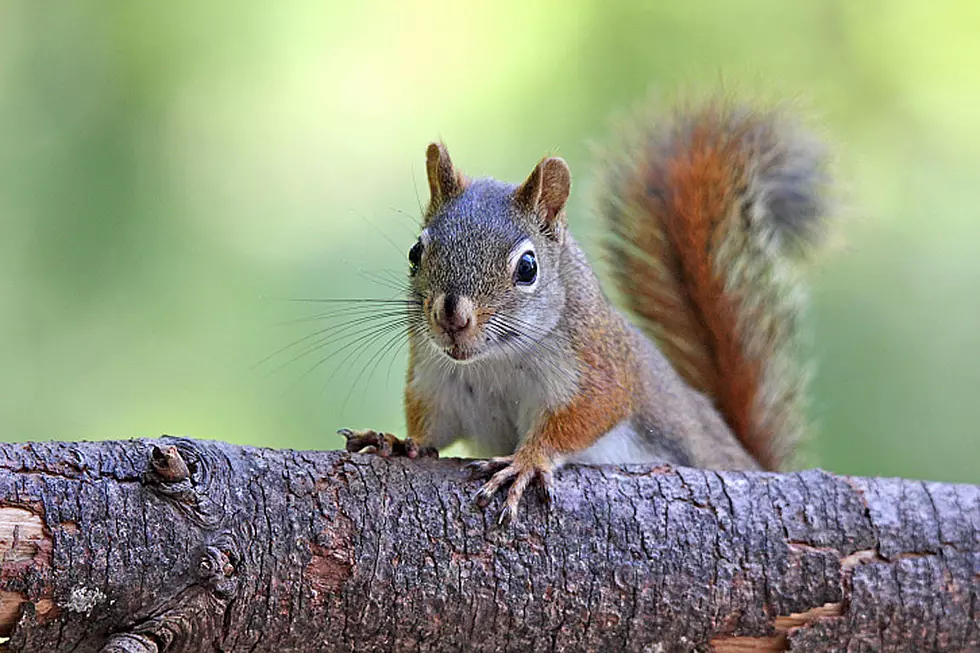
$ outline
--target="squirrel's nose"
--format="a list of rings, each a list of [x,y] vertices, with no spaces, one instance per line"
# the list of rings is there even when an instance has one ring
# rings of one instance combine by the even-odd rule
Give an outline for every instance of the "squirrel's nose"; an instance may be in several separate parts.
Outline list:
[[[470,327],[474,320],[474,304],[468,297],[447,293],[441,302],[436,302],[436,320],[440,327],[448,334],[454,334],[464,331]]]

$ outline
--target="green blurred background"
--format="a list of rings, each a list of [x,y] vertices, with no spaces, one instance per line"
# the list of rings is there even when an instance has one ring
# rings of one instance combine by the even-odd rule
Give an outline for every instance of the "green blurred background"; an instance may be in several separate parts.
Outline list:
[[[980,482],[980,79],[980,5],[974,2],[645,2],[293,2],[40,3],[27,0],[0,3],[0,437],[7,440],[127,438],[168,433],[282,447],[338,448],[340,425],[403,429],[400,403],[404,350],[374,366],[376,347],[345,361],[342,353],[305,375],[319,358],[252,367],[263,357],[326,323],[287,322],[325,309],[270,297],[390,297],[394,292],[371,275],[402,275],[424,189],[423,152],[428,141],[441,137],[467,173],[519,180],[544,153],[558,152],[570,162],[576,181],[570,209],[573,228],[593,251],[598,230],[588,213],[592,159],[590,147],[609,138],[612,117],[651,95],[690,97],[721,86],[752,98],[796,100],[833,146],[842,218],[831,248],[813,272],[812,351],[818,366],[812,414],[821,430],[807,448],[812,459],[837,472]]]

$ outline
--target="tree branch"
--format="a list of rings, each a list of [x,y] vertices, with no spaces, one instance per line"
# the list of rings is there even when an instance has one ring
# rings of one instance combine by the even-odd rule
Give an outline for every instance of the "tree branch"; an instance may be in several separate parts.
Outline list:
[[[0,650],[141,653],[212,651],[666,651],[980,651],[980,487],[901,480],[846,478],[815,471],[784,475],[638,467],[568,467],[557,474],[556,502],[549,512],[535,500],[525,502],[519,523],[504,531],[493,527],[493,516],[470,505],[478,483],[466,480],[458,460],[391,460],[340,453],[257,449],[218,443],[167,438],[153,441],[0,445],[0,635],[9,638]]]

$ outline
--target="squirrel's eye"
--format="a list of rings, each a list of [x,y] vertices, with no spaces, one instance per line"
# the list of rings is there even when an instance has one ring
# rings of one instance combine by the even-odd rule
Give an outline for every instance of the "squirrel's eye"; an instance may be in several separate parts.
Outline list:
[[[535,255],[533,251],[527,251],[519,257],[514,274],[516,283],[520,285],[530,285],[535,281],[538,269]]]
[[[410,272],[412,275],[416,273],[420,264],[423,248],[423,247],[420,239],[411,247],[408,253],[408,257],[410,265]]]

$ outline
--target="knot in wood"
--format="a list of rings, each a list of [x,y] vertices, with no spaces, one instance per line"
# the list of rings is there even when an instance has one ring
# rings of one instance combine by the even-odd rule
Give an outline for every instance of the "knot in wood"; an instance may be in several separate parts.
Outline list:
[[[101,649],[100,653],[159,653],[159,648],[154,640],[146,635],[134,633],[122,633],[111,636],[105,646]]]
[[[218,598],[225,599],[233,598],[238,592],[238,566],[241,560],[234,552],[225,550],[212,546],[208,546],[202,555],[198,564],[197,573],[200,584],[211,590]]]
[[[150,448],[143,476],[144,483],[156,493],[172,501],[179,510],[196,524],[204,528],[215,528],[220,524],[223,516],[219,507],[209,496],[212,482],[207,450],[196,446],[193,442],[168,437],[172,444],[154,445]]]
[[[152,446],[150,457],[150,467],[162,483],[176,483],[190,478],[190,470],[176,446],[171,445],[163,448],[156,446]]]

